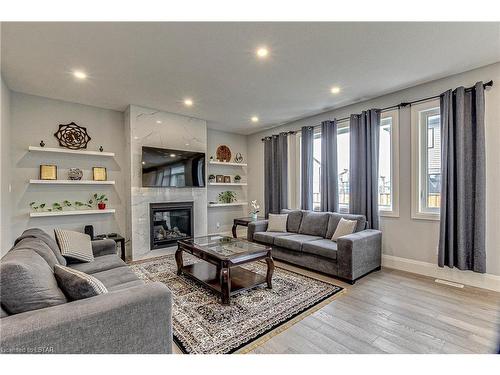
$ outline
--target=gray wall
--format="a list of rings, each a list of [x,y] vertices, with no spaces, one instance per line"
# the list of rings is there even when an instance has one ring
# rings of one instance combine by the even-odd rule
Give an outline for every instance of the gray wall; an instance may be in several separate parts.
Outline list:
[[[0,204],[0,249],[1,255],[7,252],[11,245],[10,215],[11,207],[10,200],[10,127],[10,91],[4,82],[1,76],[1,91],[0,96],[1,102],[0,147],[0,193],[1,197]]]
[[[500,63],[491,65],[417,86],[370,100],[327,112],[308,118],[292,122],[279,127],[248,136],[248,148],[250,164],[248,169],[249,189],[249,199],[258,199],[260,203],[264,203],[263,180],[263,147],[261,139],[264,135],[274,134],[280,131],[295,130],[305,125],[316,125],[325,119],[342,118],[352,113],[358,113],[362,110],[376,107],[381,108],[407,101],[428,97],[462,85],[469,86],[480,80],[485,82],[493,79],[496,85],[486,93],[486,151],[487,169],[486,173],[487,193],[487,273],[500,276],[500,203],[498,196],[500,189],[500,112]],[[381,217],[381,224],[383,235],[383,254],[436,264],[439,222],[411,219],[411,156],[410,127],[410,108],[405,108],[400,110],[400,218]]]
[[[82,231],[85,224],[93,224],[96,233],[116,232],[125,235],[125,179],[124,175],[125,151],[125,139],[123,121],[123,113],[104,109],[35,96],[11,92],[11,146],[12,168],[11,174],[12,192],[11,196],[12,212],[10,222],[13,239],[28,227],[39,227],[51,233],[54,227],[58,227]],[[28,146],[33,145],[38,146],[41,139],[45,141],[46,147],[58,147],[58,141],[54,136],[59,124],[65,124],[72,121],[86,128],[92,139],[88,145],[88,150],[97,150],[101,144],[105,151],[115,152],[116,157],[110,158],[28,152]],[[65,199],[72,201],[79,200],[87,200],[93,192],[101,192],[107,194],[109,198],[108,206],[116,209],[116,215],[99,215],[29,218],[29,202],[33,201],[50,203],[61,202]],[[92,179],[92,166],[103,166],[107,168],[108,179],[117,181],[115,185],[101,186],[29,185],[28,180],[39,178],[39,164],[56,164],[58,168],[58,178],[67,179],[67,169],[73,167],[81,168],[84,173],[84,179]]]
[[[240,152],[244,158],[243,163],[248,163],[247,140],[246,136],[237,134],[208,129],[207,138],[207,157],[213,156],[216,157],[216,150],[219,145],[227,145],[231,151],[233,160],[236,153]],[[234,218],[248,216],[248,206],[234,206],[232,207],[214,207],[208,208],[208,233],[217,233],[230,231]],[[207,181],[209,174],[215,174],[230,175],[232,182],[234,175],[239,174],[242,178],[241,182],[247,182],[247,167],[234,167],[214,165],[208,165]],[[236,191],[238,201],[247,201],[247,188],[242,186],[212,186],[208,185],[208,201],[217,201],[217,196],[220,192],[228,190]]]

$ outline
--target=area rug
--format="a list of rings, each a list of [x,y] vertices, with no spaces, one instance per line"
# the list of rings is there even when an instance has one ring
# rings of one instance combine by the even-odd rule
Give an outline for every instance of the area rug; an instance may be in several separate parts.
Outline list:
[[[173,297],[173,306],[172,317],[174,341],[184,353],[201,354],[220,354],[249,351],[272,336],[292,324],[311,313],[337,296],[343,288],[290,271],[276,266],[273,277],[273,289],[268,289],[264,286],[243,292],[231,298],[231,305],[225,306],[220,304],[215,294],[196,281],[186,277],[177,275],[174,254],[130,263],[131,269],[146,282],[161,281],[171,290]],[[267,265],[263,262],[253,262],[244,267],[260,274],[266,275]],[[184,254],[184,265],[202,261],[188,254]]]

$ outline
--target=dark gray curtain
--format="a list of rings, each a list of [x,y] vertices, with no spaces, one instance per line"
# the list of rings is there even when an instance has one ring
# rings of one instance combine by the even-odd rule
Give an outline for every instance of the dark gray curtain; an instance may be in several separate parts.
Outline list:
[[[366,216],[370,228],[375,229],[379,229],[378,202],[378,170],[379,142],[380,110],[372,109],[367,111],[363,111],[360,115],[350,115],[350,167],[349,176],[350,198],[350,212],[356,214],[361,214]]]
[[[265,215],[267,218],[269,213],[280,213],[282,208],[287,208],[288,198],[287,190],[288,168],[288,144],[287,133],[281,133],[264,139],[264,158],[265,176],[264,180],[265,198]]]
[[[301,128],[301,205],[302,209],[309,210],[313,210],[313,150],[314,128],[310,126],[306,126]]]
[[[321,211],[325,211],[338,212],[338,182],[337,159],[337,124],[336,119],[332,121],[324,121],[321,125],[321,171],[320,175],[321,183]]]
[[[447,266],[482,273],[486,272],[485,231],[485,141],[484,118],[484,90],[482,82],[478,82],[471,90],[466,90],[462,87],[443,93],[440,98],[442,164],[441,191],[440,232],[438,259],[438,265],[442,267]]]

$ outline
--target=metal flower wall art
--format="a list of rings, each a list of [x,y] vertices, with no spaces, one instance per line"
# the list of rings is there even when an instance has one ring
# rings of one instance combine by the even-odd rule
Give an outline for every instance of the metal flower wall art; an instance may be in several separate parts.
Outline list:
[[[87,132],[86,128],[78,125],[72,122],[68,124],[60,124],[59,129],[54,135],[58,140],[60,146],[66,148],[75,150],[82,149],[86,149],[88,143],[91,139]]]

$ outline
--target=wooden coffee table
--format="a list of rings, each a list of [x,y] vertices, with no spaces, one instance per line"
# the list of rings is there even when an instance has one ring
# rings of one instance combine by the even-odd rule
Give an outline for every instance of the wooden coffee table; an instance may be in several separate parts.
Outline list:
[[[272,289],[272,279],[274,268],[274,264],[271,254],[271,247],[229,237],[217,236],[206,236],[178,241],[178,248],[175,255],[179,275],[183,274],[197,280],[220,296],[222,304],[230,305],[230,296],[266,283],[268,288]],[[241,267],[241,265],[265,259],[267,266],[266,277]],[[183,252],[189,253],[203,260],[194,264],[183,266]]]

